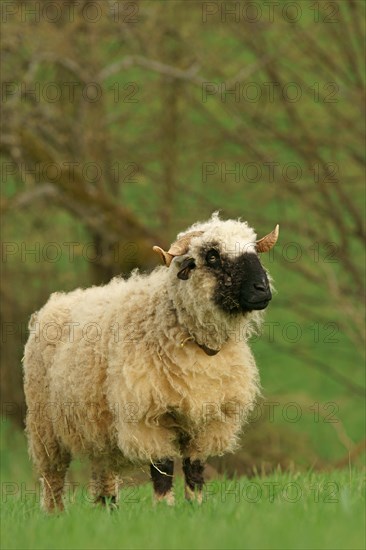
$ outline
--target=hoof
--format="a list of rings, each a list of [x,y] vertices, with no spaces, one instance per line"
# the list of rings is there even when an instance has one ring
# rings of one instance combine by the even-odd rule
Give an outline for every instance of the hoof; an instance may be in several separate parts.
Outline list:
[[[95,499],[94,504],[96,505],[100,505],[103,507],[107,508],[112,511],[112,510],[116,510],[118,509],[118,505],[117,500],[115,496],[110,496],[100,495]]]
[[[200,490],[195,491],[192,489],[187,485],[185,485],[185,499],[190,502],[196,502],[199,504],[203,503],[202,502],[202,491]]]
[[[174,506],[175,504],[175,499],[174,495],[172,491],[168,491],[167,493],[163,494],[154,493],[154,504],[161,503],[159,502],[164,502],[169,506]]]

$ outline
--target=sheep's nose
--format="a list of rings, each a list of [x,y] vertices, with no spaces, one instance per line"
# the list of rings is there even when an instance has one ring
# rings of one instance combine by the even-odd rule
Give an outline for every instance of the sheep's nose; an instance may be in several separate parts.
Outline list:
[[[268,291],[268,285],[264,282],[260,283],[254,283],[254,288],[259,291],[266,292]]]

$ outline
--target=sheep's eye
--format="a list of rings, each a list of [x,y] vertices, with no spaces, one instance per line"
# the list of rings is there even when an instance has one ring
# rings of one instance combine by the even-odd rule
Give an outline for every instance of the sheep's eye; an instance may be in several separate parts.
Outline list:
[[[212,249],[208,251],[206,255],[206,261],[208,265],[217,267],[220,263],[220,256],[218,252],[214,249]]]

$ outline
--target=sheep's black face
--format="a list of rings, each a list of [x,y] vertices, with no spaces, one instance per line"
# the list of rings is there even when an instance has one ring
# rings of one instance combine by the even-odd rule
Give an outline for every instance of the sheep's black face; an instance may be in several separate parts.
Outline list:
[[[258,257],[255,253],[243,253],[240,257],[233,258],[225,254],[221,255],[217,247],[213,246],[202,252],[206,268],[215,276],[217,283],[214,298],[216,304],[227,313],[243,313],[266,308],[272,297],[268,279],[266,273],[261,264]]]

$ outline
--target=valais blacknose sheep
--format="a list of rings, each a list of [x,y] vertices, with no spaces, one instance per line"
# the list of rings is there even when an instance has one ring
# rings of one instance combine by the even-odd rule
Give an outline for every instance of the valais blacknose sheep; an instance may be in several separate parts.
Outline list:
[[[172,503],[173,461],[180,457],[183,461],[186,499],[202,499],[204,461],[209,457],[232,451],[236,448],[240,431],[254,405],[259,392],[258,371],[246,340],[261,320],[261,312],[272,299],[269,280],[257,254],[270,250],[277,240],[279,227],[258,241],[254,230],[239,220],[222,221],[216,213],[209,221],[195,224],[179,236],[168,252],[154,246],[165,264],[146,275],[133,272],[129,279],[115,278],[105,286],[52,294],[45,306],[32,316],[29,326],[30,332],[24,355],[24,383],[28,410],[26,424],[30,453],[42,480],[44,509],[63,509],[62,495],[66,473],[73,455],[88,457],[92,465],[95,500],[99,502],[116,502],[118,498],[118,479],[123,470],[132,465],[149,464],[156,499]]]

